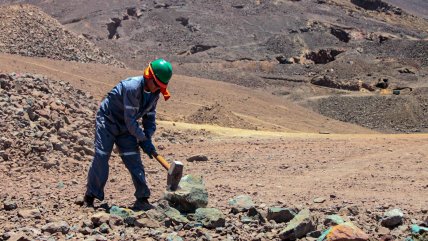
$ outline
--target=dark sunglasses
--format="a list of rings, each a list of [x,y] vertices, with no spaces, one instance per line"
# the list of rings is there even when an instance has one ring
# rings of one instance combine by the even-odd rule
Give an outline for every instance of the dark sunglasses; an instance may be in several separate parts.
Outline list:
[[[153,78],[153,82],[156,87],[160,88],[160,86],[158,85],[156,80],[154,79]]]

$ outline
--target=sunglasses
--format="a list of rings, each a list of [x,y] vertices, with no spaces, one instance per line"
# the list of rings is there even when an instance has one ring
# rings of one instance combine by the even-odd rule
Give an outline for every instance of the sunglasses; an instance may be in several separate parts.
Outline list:
[[[150,64],[149,66],[149,70],[153,76],[154,78],[153,82],[156,87],[161,88],[163,87],[159,85],[158,82],[159,80],[155,74]]]
[[[153,82],[156,87],[161,88],[158,84],[156,80],[153,79]],[[156,78],[156,77],[155,76],[155,78]]]

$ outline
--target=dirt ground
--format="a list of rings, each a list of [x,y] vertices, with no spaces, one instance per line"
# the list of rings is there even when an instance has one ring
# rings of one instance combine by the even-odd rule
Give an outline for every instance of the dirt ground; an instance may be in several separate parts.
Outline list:
[[[285,115],[286,122],[276,122],[275,115],[267,120],[254,115],[246,120],[253,125],[260,125],[262,130],[247,130],[207,124],[193,124],[180,121],[195,112],[168,109],[168,102],[160,105],[162,119],[155,137],[155,143],[162,154],[169,160],[177,160],[185,163],[185,174],[203,175],[209,194],[209,206],[228,211],[228,199],[244,194],[250,195],[259,206],[309,207],[313,210],[338,210],[342,207],[356,205],[362,210],[400,208],[410,217],[421,219],[428,213],[428,134],[382,134],[353,125],[330,120],[287,102],[280,103],[281,109],[301,115]],[[61,161],[75,164],[77,172],[48,170],[40,172],[36,169],[22,167],[9,170],[0,164],[1,198],[11,198],[19,201],[19,206],[23,208],[42,207],[46,213],[45,220],[54,220],[59,216],[70,222],[76,222],[89,213],[74,204],[75,197],[84,193],[87,171],[91,160],[76,161],[71,157]],[[94,65],[68,64],[69,68],[61,68],[62,62],[42,60],[38,61],[2,55],[1,71],[35,71],[54,78],[65,80],[99,98],[110,89],[116,78],[140,72],[110,68],[110,72],[98,75],[103,72]],[[124,206],[131,205],[134,200],[131,178],[117,154],[110,159],[110,176],[106,191],[106,204]],[[217,102],[226,103],[240,103],[231,101],[232,97],[221,92],[213,97],[208,93],[202,96],[191,86],[198,81],[205,82],[201,79],[179,77],[172,91],[177,94],[179,103],[196,103],[194,109]],[[159,164],[146,158],[145,163],[149,185],[152,189],[152,202],[161,199],[166,183],[166,174]],[[229,90],[240,91],[255,98],[262,93],[227,84]],[[194,155],[205,155],[209,161],[188,163],[187,158]],[[233,112],[242,112],[247,103],[241,105],[225,105]],[[0,215],[4,229],[13,227],[6,217]],[[253,111],[263,111],[272,107],[253,105]],[[209,82],[211,88],[224,88],[223,83]],[[316,118],[323,118],[324,126],[321,130]],[[322,203],[315,203],[314,199],[321,197],[327,200]],[[362,225],[370,225],[362,220],[355,220]],[[176,101],[170,105],[179,106]],[[180,91],[188,95],[179,95]],[[106,74],[110,78],[103,79]]]

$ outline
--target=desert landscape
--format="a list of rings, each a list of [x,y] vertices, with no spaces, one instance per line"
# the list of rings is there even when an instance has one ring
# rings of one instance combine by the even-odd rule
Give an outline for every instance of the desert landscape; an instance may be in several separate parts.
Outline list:
[[[0,240],[280,240],[335,241],[394,240],[419,241],[428,239],[428,27],[426,2],[393,0],[300,0],[252,1],[224,0],[215,2],[180,0],[152,1],[22,1],[0,0],[0,178]],[[141,75],[149,62],[161,57],[171,61],[175,73],[168,87],[172,96],[169,101],[160,100],[157,109],[157,130],[153,140],[158,151],[169,161],[181,161],[184,165],[184,176],[176,193],[166,190],[167,173],[157,161],[142,155],[148,183],[152,191],[150,200],[156,208],[145,212],[132,210],[134,188],[131,178],[116,149],[109,160],[110,172],[104,201],[95,203],[95,208],[82,207],[88,169],[94,154],[95,115],[101,101],[114,86],[127,77]]]

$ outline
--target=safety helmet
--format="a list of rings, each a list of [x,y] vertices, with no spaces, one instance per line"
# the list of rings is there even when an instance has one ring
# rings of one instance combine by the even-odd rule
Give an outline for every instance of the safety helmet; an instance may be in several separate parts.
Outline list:
[[[161,58],[162,59],[158,59],[151,62],[150,65],[157,80],[158,80],[164,85],[168,85],[170,78],[171,80],[172,74],[172,67],[171,63]]]

